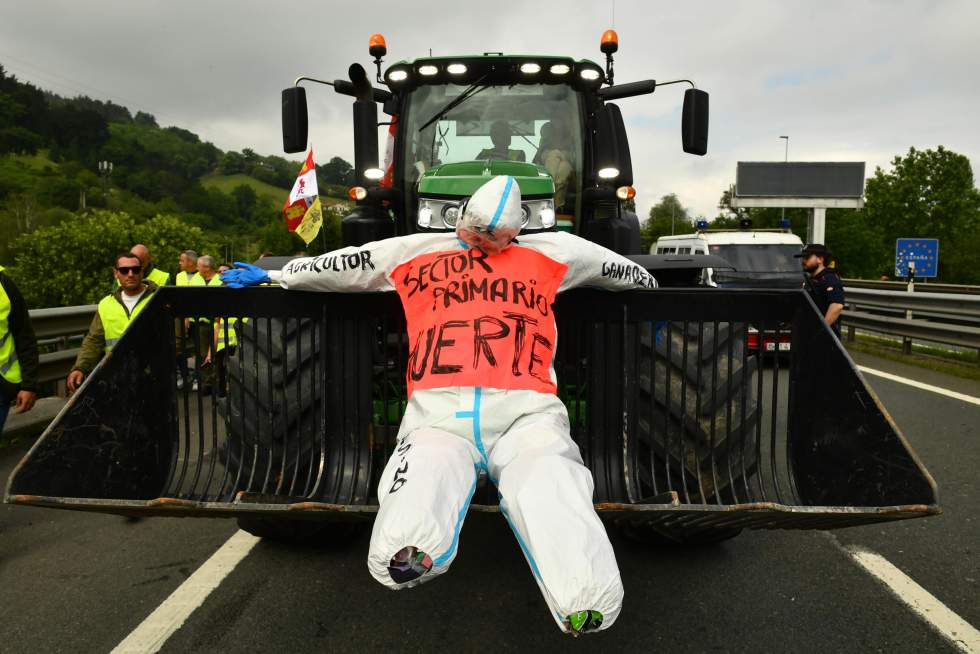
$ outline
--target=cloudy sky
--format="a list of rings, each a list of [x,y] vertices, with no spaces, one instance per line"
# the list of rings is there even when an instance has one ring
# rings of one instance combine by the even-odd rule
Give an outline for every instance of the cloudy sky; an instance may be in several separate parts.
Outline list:
[[[663,1],[547,2],[436,3],[314,2],[87,0],[9,2],[0,4],[0,63],[24,79],[63,94],[107,98],[155,114],[161,124],[185,126],[224,149],[252,148],[259,152],[281,154],[279,91],[299,74],[342,78],[353,60],[368,66],[367,36],[382,31],[389,45],[388,61],[419,56],[490,51],[568,55],[602,61],[597,42],[603,30],[612,25],[620,33],[616,80],[691,78],[711,94],[711,133],[707,157],[685,156],[680,147],[681,86],[665,87],[654,94],[619,102],[629,124],[639,208],[643,213],[664,194],[675,192],[692,213],[714,216],[720,192],[733,182],[738,160],[782,160],[784,134],[790,136],[790,160],[867,161],[869,173],[912,146],[927,148],[941,144],[971,157],[975,170],[980,160],[980,1],[742,1],[684,3]],[[310,93],[311,136],[321,160],[336,154],[352,160],[349,101],[323,88]]]

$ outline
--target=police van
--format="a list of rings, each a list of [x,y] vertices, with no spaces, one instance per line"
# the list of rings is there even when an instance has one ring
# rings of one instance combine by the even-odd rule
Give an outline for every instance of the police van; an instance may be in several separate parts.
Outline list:
[[[749,229],[746,222],[745,228],[736,230],[712,230],[702,229],[692,234],[661,236],[651,248],[651,254],[672,255],[716,255],[731,264],[731,269],[704,268],[703,285],[720,288],[793,289],[802,288],[804,279],[799,259],[794,256],[800,253],[803,246],[802,240],[790,231],[779,229]],[[749,350],[769,352],[789,351],[791,338],[788,330],[766,329],[761,337],[757,329],[751,328],[748,335]]]

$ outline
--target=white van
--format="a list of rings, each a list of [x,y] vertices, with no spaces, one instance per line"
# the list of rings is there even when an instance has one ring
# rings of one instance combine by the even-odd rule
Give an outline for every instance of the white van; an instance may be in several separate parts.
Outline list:
[[[802,288],[803,276],[799,260],[793,256],[799,253],[803,246],[802,240],[791,232],[780,230],[705,230],[693,234],[661,236],[651,248],[651,254],[679,255],[709,254],[718,256],[729,262],[735,270],[720,270],[706,269],[705,285],[730,288]]]
[[[799,259],[794,257],[802,251],[803,241],[791,232],[780,230],[744,230],[706,230],[691,234],[660,237],[651,250],[651,254],[672,255],[715,255],[727,261],[735,270],[704,268],[704,285],[725,288],[752,288],[801,289],[804,278]],[[749,325],[746,337],[746,344],[750,352],[773,354],[790,352],[791,336],[788,324],[777,330],[769,329],[760,332],[756,325]]]

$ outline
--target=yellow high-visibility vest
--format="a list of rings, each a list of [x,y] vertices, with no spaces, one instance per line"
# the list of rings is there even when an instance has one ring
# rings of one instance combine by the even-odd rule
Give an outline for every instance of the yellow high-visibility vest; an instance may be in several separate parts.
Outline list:
[[[22,382],[21,369],[18,360],[13,336],[10,331],[9,318],[11,309],[11,305],[8,295],[0,284],[0,374],[8,383],[17,384]],[[5,269],[0,265],[0,273]]]
[[[98,304],[98,311],[103,327],[105,335],[105,352],[107,353],[111,351],[135,317],[139,314],[145,305],[150,293],[146,291],[133,308],[132,314],[128,314],[125,306],[121,301],[112,295],[104,297]]]
[[[219,274],[215,274],[210,281],[206,280],[200,273],[196,273],[188,285],[196,287],[199,286],[221,286],[222,284]],[[189,318],[190,321],[200,320],[201,321],[210,321],[212,318],[205,316],[195,318],[193,317]]]
[[[187,286],[194,285],[193,282],[194,279],[200,277],[200,274],[196,272],[192,273],[188,277],[188,273],[184,271],[181,271],[176,274],[175,281],[176,286]]]
[[[216,351],[221,351],[226,347],[225,332],[227,335],[227,347],[236,347],[238,343],[237,332],[239,321],[238,317],[229,317],[227,318],[219,318],[221,321],[221,325],[217,330],[217,336]],[[249,318],[245,317],[241,319],[242,324],[248,324]]]

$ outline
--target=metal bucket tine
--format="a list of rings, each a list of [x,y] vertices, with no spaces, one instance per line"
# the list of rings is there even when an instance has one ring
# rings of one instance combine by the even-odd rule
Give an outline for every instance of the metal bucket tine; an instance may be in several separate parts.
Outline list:
[[[182,389],[183,403],[183,440],[178,435],[178,455],[182,454],[181,471],[171,493],[175,496],[181,494],[187,470],[190,446],[190,415],[189,380],[185,379]],[[181,341],[182,345],[181,354],[186,365],[187,354],[186,350],[188,333],[186,318],[178,317],[180,324]],[[180,451],[180,442],[183,442],[183,452]]]
[[[172,496],[174,491],[171,485],[174,480],[180,443],[178,401],[176,392],[178,368],[176,364],[177,351],[176,344],[177,333],[175,320],[172,316],[169,320],[168,336],[169,340],[169,348],[172,352],[170,362],[173,367],[170,377],[170,388],[168,394],[170,402],[169,431],[173,441],[174,448],[165,483],[162,487],[165,495]]]
[[[296,317],[296,349],[297,369],[295,373],[296,377],[296,396],[298,412],[296,419],[296,453],[291,476],[288,494],[295,497],[301,459],[301,453],[305,446],[304,429],[304,415],[305,410],[302,398],[302,375],[303,347],[302,338],[303,318]]]
[[[288,408],[288,398],[286,392],[287,386],[286,382],[289,357],[287,333],[290,320],[288,316],[282,318],[281,341],[283,364],[283,382],[281,390],[275,392],[281,395],[283,411],[282,419],[283,425],[283,446],[279,468],[278,480],[274,491],[276,495],[281,494],[286,477],[286,469],[289,458],[289,444],[291,436],[290,419]],[[297,356],[297,366],[302,360]],[[297,454],[299,448],[297,443]],[[302,406],[301,402],[298,406]]]
[[[310,494],[315,498],[322,498],[322,485],[326,469],[327,457],[327,447],[326,443],[327,431],[327,395],[328,391],[326,380],[328,375],[327,366],[327,349],[329,345],[327,323],[327,307],[325,303],[321,308],[317,328],[320,338],[319,356],[317,359],[318,373],[314,378],[314,395],[316,390],[316,380],[320,379],[320,400],[317,404],[317,427],[320,446],[319,450],[320,456],[313,489]]]
[[[346,407],[345,384],[339,382],[343,381],[344,348],[337,348],[334,333],[342,335],[344,331],[343,318],[329,320],[330,340],[330,356],[328,360],[328,379],[335,380],[330,386],[325,386],[324,391],[330,393],[331,401],[327,406],[331,409],[329,417],[336,431],[337,436],[333,441],[339,441],[339,449],[335,446],[331,451],[333,458],[328,456],[326,477],[329,483],[327,499],[331,502],[336,502],[338,497],[345,451],[344,444],[347,436],[346,431],[347,424],[345,417],[338,409]]]
[[[764,396],[763,389],[764,368],[762,360],[764,324],[761,320],[758,324],[759,353],[757,355],[757,389],[755,401],[756,405],[756,416],[755,425],[756,433],[755,446],[756,450],[755,455],[757,470],[756,479],[757,477],[761,501],[767,501],[766,486],[763,472],[761,448],[762,438],[762,424],[763,420],[762,401]]]
[[[648,441],[647,445],[649,450],[651,479],[654,496],[659,494],[656,469],[655,440],[654,432],[656,428],[655,423],[656,379],[656,350],[658,331],[656,322],[652,321],[648,323],[650,328],[650,347],[645,350],[649,353],[648,359],[649,371],[649,390]]]
[[[696,430],[700,431],[700,426],[702,395],[702,371],[701,362],[703,355],[704,321],[698,321],[698,335],[697,346],[694,358],[696,373],[695,400],[693,413]],[[693,438],[692,446],[693,450],[697,484],[702,503],[706,502],[703,483],[701,477],[701,469],[702,461],[699,454],[698,437]],[[686,365],[684,369],[685,379],[687,376],[687,370]],[[709,452],[709,457],[714,455]],[[714,425],[712,420],[712,430]]]
[[[222,480],[217,495],[217,500],[227,496],[227,486],[230,476],[230,443],[231,437],[230,421],[229,417],[231,412],[230,407],[231,400],[230,393],[230,377],[228,373],[228,365],[229,357],[232,356],[227,331],[232,328],[232,323],[236,331],[242,317],[227,318],[228,322],[227,329],[222,330],[222,335],[225,355],[221,358],[221,367],[219,371],[219,387],[224,397],[225,404],[224,417],[222,424],[224,428],[224,448],[226,453]]]
[[[197,488],[203,467],[205,444],[204,401],[205,377],[203,370],[201,351],[202,333],[202,328],[205,324],[203,317],[198,316],[195,337],[194,355],[198,386],[196,393],[197,419],[197,448],[194,477],[192,484],[186,495],[190,499],[197,499]],[[207,320],[208,327],[212,324]]]
[[[202,499],[211,499],[211,488],[214,481],[214,476],[218,454],[218,434],[217,395],[223,382],[223,373],[217,358],[218,354],[215,348],[215,338],[213,328],[209,336],[209,348],[212,353],[213,384],[211,391],[210,412],[211,440],[210,461],[205,486],[202,493]],[[214,321],[222,320],[221,329],[218,333],[220,339],[220,334],[227,331],[227,318],[216,317]],[[227,339],[225,338],[224,347],[227,348]]]
[[[668,322],[665,329],[666,354],[665,361],[665,384],[664,395],[665,399],[664,418],[664,457],[666,484],[666,491],[677,490],[672,483],[670,458],[671,458],[670,418],[671,404],[671,379],[672,343],[673,339],[674,323]]]
[[[731,428],[732,416],[732,404],[734,400],[733,375],[734,357],[733,352],[735,339],[738,332],[735,323],[729,321],[727,324],[729,332],[729,337],[727,341],[727,379],[726,386],[729,398],[726,402],[725,431],[725,454],[728,477],[728,487],[731,491],[731,503],[735,504],[739,502],[736,485],[733,474],[732,465],[732,444],[733,436]],[[746,368],[742,367],[741,371],[743,376]],[[720,495],[717,503],[722,504]]]
[[[777,445],[778,412],[779,406],[778,384],[779,378],[779,321],[774,321],[775,326],[772,377],[772,395],[770,441],[770,461],[776,500],[781,503],[782,499],[780,491],[780,486],[778,466]]]
[[[310,388],[310,395],[312,399],[310,422],[310,427],[308,431],[309,443],[309,453],[306,478],[301,496],[309,498],[314,481],[313,470],[320,462],[319,433],[319,403],[317,396],[315,379],[319,368],[319,358],[316,347],[317,337],[320,322],[311,318],[305,318],[309,325],[309,350],[311,358],[310,377],[306,380]],[[303,376],[301,370],[298,375],[301,385]],[[302,331],[297,339],[300,344],[302,343]],[[322,344],[322,337],[319,342]]]
[[[240,487],[244,467],[245,453],[245,429],[244,412],[245,408],[244,381],[239,377],[237,384],[240,402],[238,439],[239,445],[237,451],[239,455],[233,482],[229,488],[232,498]],[[233,425],[232,395],[233,391],[229,381],[228,394],[228,408],[225,422],[227,431],[226,441],[229,454],[228,463],[232,463],[230,453],[232,448],[231,442],[234,430]],[[241,341],[244,336],[244,318],[240,318],[237,328],[239,329],[239,344],[234,355],[237,359],[237,364],[240,371],[244,371],[244,356]]]
[[[682,336],[682,361],[680,369],[680,407],[679,411],[680,419],[680,426],[678,434],[680,481],[686,504],[691,502],[686,478],[686,469],[687,465],[685,439],[684,435],[687,422],[687,400],[686,396],[687,390],[687,373],[689,344],[687,336],[689,324],[686,319],[683,323]]]
[[[271,361],[266,367],[268,409],[265,424],[269,434],[273,434],[276,426],[273,419],[274,395],[274,387]],[[265,457],[265,472],[260,491],[263,494],[267,493],[273,467],[274,452],[273,443],[275,439],[270,438],[266,447]],[[266,318],[266,348],[271,360],[272,346],[272,318]]]
[[[714,496],[716,503],[721,504],[718,480],[716,456],[716,449],[717,413],[715,408],[717,405],[718,365],[712,365],[711,396],[711,425],[709,439],[710,462]],[[718,346],[719,322],[715,319],[713,326],[712,362],[718,362]],[[728,340],[730,344],[733,337],[730,331]],[[730,371],[730,355],[726,366]],[[726,408],[730,401],[726,400]]]
[[[792,336],[795,331],[791,327],[791,343],[789,353],[789,363],[787,367],[787,375],[789,380],[787,384],[787,401],[786,405],[787,427],[785,438],[785,462],[788,485],[788,493],[793,503],[799,503],[799,496],[792,461],[793,435],[790,431],[790,411],[794,404],[794,395],[797,389],[793,374],[794,368],[794,354],[796,344],[792,342]]]
[[[751,391],[751,377],[749,373],[748,345],[749,323],[740,323],[744,332],[744,338],[740,339],[742,346],[742,369],[740,413],[740,421],[742,425],[739,436],[739,461],[740,471],[745,489],[746,502],[753,499],[749,481],[749,473],[745,465],[745,440],[749,436],[745,427],[748,396]]]
[[[624,460],[628,460],[628,466],[629,476],[627,488],[629,492],[627,497],[632,502],[641,495],[639,484],[638,429],[638,417],[640,374],[641,364],[638,359],[640,347],[640,329],[638,324],[629,321],[624,306],[624,343],[630,343],[624,356],[629,373],[624,376],[624,388],[628,391],[623,395],[626,399],[623,409],[628,417],[624,442]]]
[[[259,451],[259,439],[258,430],[260,429],[259,418],[259,409],[257,399],[259,395],[258,342],[258,327],[259,319],[258,317],[253,321],[252,332],[253,343],[257,346],[252,348],[252,367],[254,371],[254,396],[257,400],[250,403],[254,408],[255,418],[255,432],[252,436],[253,444],[253,452],[248,481],[245,489],[250,492],[253,490],[258,465]],[[243,396],[242,414],[243,418],[243,433],[245,432],[244,417],[248,405],[245,402],[244,393]]]

